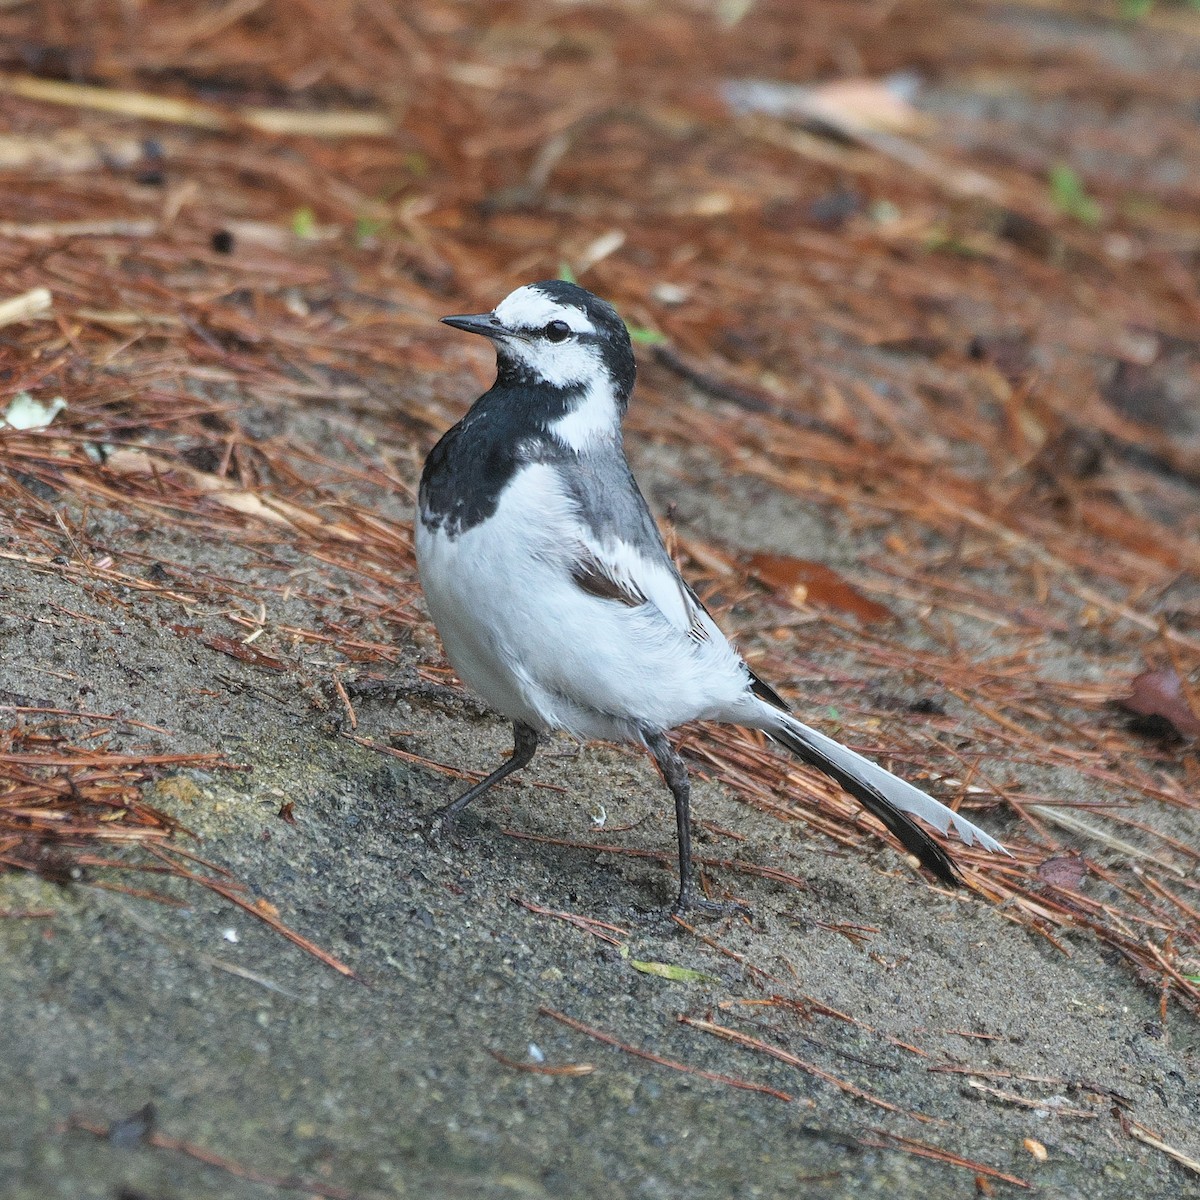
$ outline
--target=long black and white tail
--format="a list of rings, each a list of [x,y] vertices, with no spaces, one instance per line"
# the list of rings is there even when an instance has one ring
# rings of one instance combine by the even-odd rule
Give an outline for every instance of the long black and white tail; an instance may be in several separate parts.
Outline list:
[[[789,713],[764,702],[761,729],[805,762],[830,776],[884,824],[919,861],[945,883],[956,886],[962,882],[952,858],[942,846],[909,818],[915,815],[944,834],[952,824],[966,845],[978,844],[990,851],[1009,853],[996,839],[923,791],[829,737],[799,722]]]

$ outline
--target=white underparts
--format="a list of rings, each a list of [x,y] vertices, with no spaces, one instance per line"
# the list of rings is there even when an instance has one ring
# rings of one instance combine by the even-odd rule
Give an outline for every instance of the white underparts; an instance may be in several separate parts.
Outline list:
[[[753,710],[745,667],[711,620],[688,609],[679,581],[667,564],[650,560],[627,543],[598,544],[562,486],[556,467],[532,463],[512,478],[493,517],[456,537],[417,525],[418,562],[428,605],[455,670],[500,713],[540,729],[562,728],[580,736],[622,740],[637,737],[639,729],[666,730],[695,717],[735,719]],[[648,600],[636,607],[588,593],[572,577],[580,546],[613,578],[625,580]],[[698,641],[689,634],[694,619],[705,623],[707,637]]]

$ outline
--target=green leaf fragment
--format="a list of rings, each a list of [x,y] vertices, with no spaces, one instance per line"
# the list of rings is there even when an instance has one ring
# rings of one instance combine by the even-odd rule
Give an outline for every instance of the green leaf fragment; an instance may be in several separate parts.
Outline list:
[[[385,219],[365,216],[359,216],[355,222],[354,238],[357,245],[361,246],[366,242],[375,237],[386,228],[388,223]]]
[[[626,326],[633,344],[652,346],[666,344],[669,340],[667,336],[661,332],[648,327],[634,326],[626,322]]]
[[[631,958],[628,961],[633,968],[643,973],[674,981],[687,983],[698,982],[716,984],[720,982],[718,978],[701,971],[663,962],[639,960]]]
[[[1099,203],[1087,194],[1082,181],[1076,171],[1068,165],[1060,163],[1051,168],[1049,182],[1052,202],[1059,211],[1092,228],[1102,223],[1103,211]]]
[[[291,225],[292,231],[295,236],[302,239],[312,239],[316,234],[317,225],[315,213],[309,206],[303,206],[292,215]]]

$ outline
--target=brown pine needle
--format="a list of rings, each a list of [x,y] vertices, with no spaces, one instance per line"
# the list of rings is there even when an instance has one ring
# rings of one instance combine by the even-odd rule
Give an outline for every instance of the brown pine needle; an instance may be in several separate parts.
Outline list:
[[[977,1078],[968,1078],[966,1082],[968,1087],[992,1096],[1008,1104],[1029,1109],[1051,1112],[1056,1116],[1063,1118],[1094,1119],[1100,1115],[1096,1112],[1054,1104],[1048,1104],[1043,1100],[1028,1098],[987,1085]]]
[[[869,1139],[859,1135],[857,1139],[861,1144],[881,1149],[900,1149],[914,1155],[970,1170],[978,1174],[1003,1181],[1027,1190],[1032,1186],[1023,1179],[931,1145],[876,1127],[873,1132],[878,1140]]]
[[[628,937],[631,931],[617,925],[572,913],[550,909],[537,905],[514,894],[510,894],[510,899],[531,912],[552,917],[573,925],[599,939],[615,946],[619,946],[623,944],[619,937],[612,935],[617,934]]]
[[[906,1110],[831,1074],[787,1051],[733,1029],[704,1020],[682,1014],[677,1018],[681,1023],[767,1055],[816,1077],[857,1098],[890,1112],[906,1115],[922,1122],[942,1124],[940,1120],[913,1110]]]
[[[355,1200],[355,1192],[310,1177],[271,1174],[239,1163],[196,1144],[149,1129],[139,1139],[142,1144],[181,1154],[240,1179],[284,1190],[300,1191],[329,1200]],[[102,1139],[110,1138],[111,1127],[73,1114],[61,1128],[66,1130],[80,1130]]]
[[[339,675],[334,675],[333,680],[334,688],[345,710],[351,730],[356,730],[358,726],[357,716],[344,685]]]
[[[360,111],[312,112],[250,107],[230,112],[207,105],[160,95],[77,84],[55,80],[9,74],[0,76],[0,91],[37,101],[110,113],[129,118],[190,126],[211,130],[230,131],[244,125],[264,133],[301,135],[328,138],[363,137],[386,137],[395,131],[392,122],[381,114]]]
[[[770,982],[778,984],[780,980],[748,961],[747,957],[731,949],[687,922],[678,913],[672,913],[672,920],[683,929],[721,954],[741,964],[753,980],[763,986]]]
[[[378,753],[427,768],[441,774],[468,782],[476,782],[484,777],[486,773],[459,768],[433,760],[413,752],[385,745],[371,739],[344,732],[340,735],[346,740]],[[541,781],[534,781],[531,786],[561,793],[567,790],[563,786]],[[511,836],[521,836],[515,833]]]
[[[200,875],[172,863],[175,873],[182,878],[206,888],[253,916],[335,971],[360,983],[365,981],[351,968],[307,938],[288,927],[278,918],[241,894],[240,885]],[[170,864],[170,858],[157,847],[149,845],[148,850]]]
[[[596,1068],[594,1064],[582,1063],[574,1063],[553,1065],[545,1063],[525,1062],[514,1060],[491,1048],[485,1048],[488,1054],[504,1066],[521,1072],[551,1076],[581,1077],[595,1072]]]
[[[671,1069],[700,1077],[716,1083],[762,1094],[787,1102],[792,1102],[793,1096],[776,1089],[739,1078],[705,1070],[626,1044],[615,1037],[546,1006],[539,1006],[538,1014],[554,1019],[587,1036],[629,1054]]]
[[[1158,1150],[1195,1174],[1200,1175],[1200,1162],[1197,1158],[1169,1145],[1147,1128],[1131,1118],[1121,1115],[1121,1125],[1129,1135],[1149,1146]]]

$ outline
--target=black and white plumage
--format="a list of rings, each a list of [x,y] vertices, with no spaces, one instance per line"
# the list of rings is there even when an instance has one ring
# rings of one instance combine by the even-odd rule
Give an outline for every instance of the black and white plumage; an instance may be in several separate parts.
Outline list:
[[[751,672],[677,571],[625,459],[620,425],[635,381],[634,357],[625,324],[610,305],[573,284],[551,280],[517,288],[492,313],[443,318],[448,325],[490,338],[497,351],[497,381],[431,451],[422,473],[416,527],[416,558],[429,610],[456,673],[514,725],[514,757],[439,813],[448,824],[475,798],[533,757],[540,735],[562,729],[578,737],[639,742],[654,756],[675,798],[681,879],[676,908],[702,905],[692,886],[687,772],[665,733],[691,719],[710,719],[759,729],[832,777],[888,827],[919,860],[946,883],[959,882],[949,854],[910,817],[917,816],[944,833],[952,824],[966,843],[1004,850],[993,837],[908,783],[792,717],[774,691]]]

